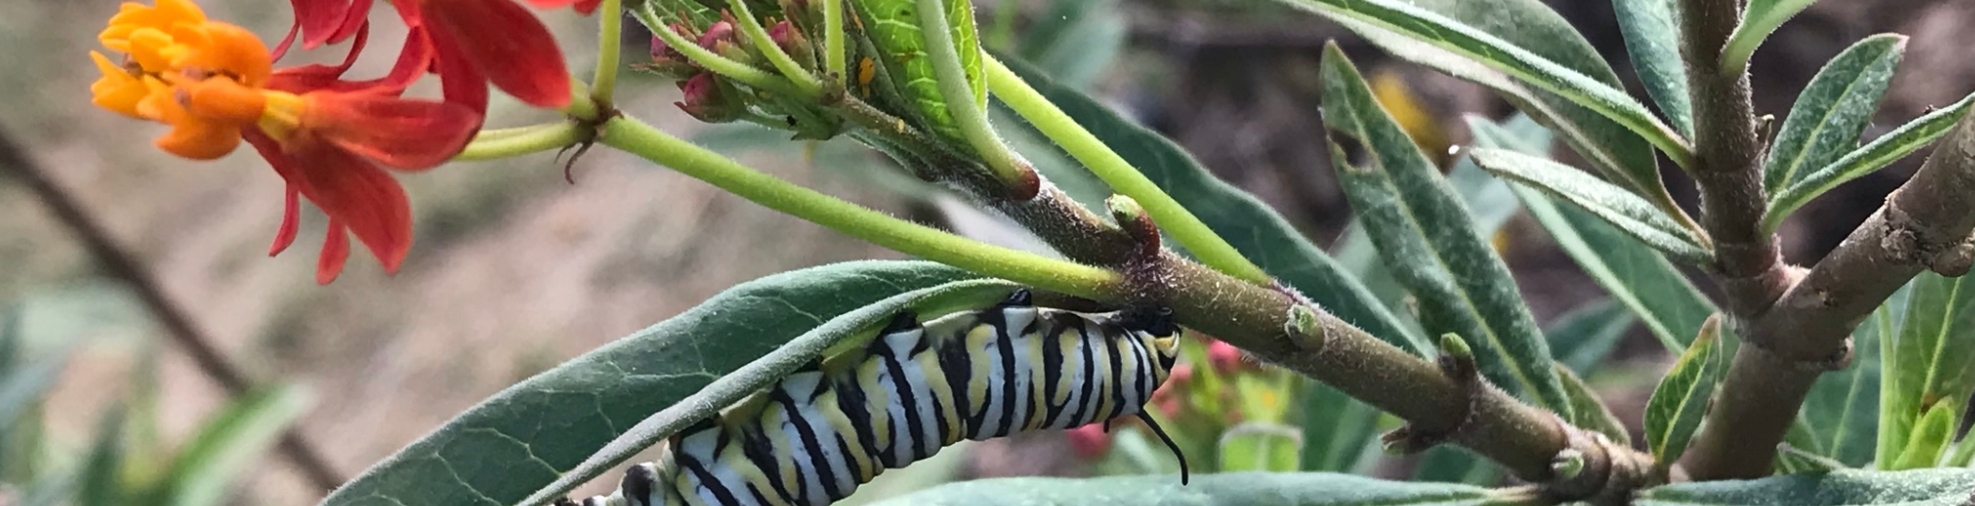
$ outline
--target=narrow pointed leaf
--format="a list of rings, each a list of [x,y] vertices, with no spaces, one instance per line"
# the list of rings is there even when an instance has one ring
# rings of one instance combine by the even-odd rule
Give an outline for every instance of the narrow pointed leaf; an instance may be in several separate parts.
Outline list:
[[[1502,476],[1502,472],[1499,466],[1488,460],[1457,446],[1441,445],[1427,450],[1423,455],[1410,480],[1417,482],[1461,483],[1475,485],[1490,486],[1498,484]]]
[[[1846,154],[1842,158],[1813,170],[1794,183],[1781,189],[1771,200],[1765,213],[1763,225],[1766,231],[1775,231],[1791,213],[1832,188],[1876,171],[1930,144],[1948,132],[1969,110],[1971,103],[1975,103],[1975,95],[1971,95],[1947,107],[1926,114]]]
[[[1530,87],[1554,94],[1623,126],[1685,166],[1693,157],[1692,147],[1677,132],[1657,119],[1642,105],[1628,96],[1611,80],[1585,73],[1585,69],[1571,67],[1496,35],[1514,36],[1513,31],[1525,30],[1540,32],[1551,27],[1544,24],[1512,24],[1530,21],[1498,7],[1512,4],[1508,2],[1448,2],[1435,5],[1467,5],[1481,16],[1504,22],[1506,30],[1485,30],[1426,7],[1393,0],[1280,0],[1344,23],[1349,28],[1369,27],[1398,34],[1505,74]],[[1628,172],[1625,176],[1641,188],[1657,188],[1656,173]],[[1395,54],[1411,59],[1407,51],[1394,50]],[[1607,74],[1610,68],[1600,65]]]
[[[1889,470],[1904,470],[1934,467],[1944,455],[1951,441],[1958,410],[1952,403],[1938,403],[1927,409],[1926,413],[1916,422],[1904,448],[1890,466],[1882,466]]]
[[[1484,237],[1494,237],[1503,226],[1520,211],[1521,206],[1509,184],[1483,170],[1468,157],[1460,157],[1446,177],[1472,215],[1476,232]],[[1334,256],[1347,272],[1356,273],[1367,289],[1394,312],[1406,314],[1405,291],[1385,267],[1363,226],[1355,218],[1335,242]],[[1548,142],[1548,131],[1538,128],[1544,144]]]
[[[1823,374],[1814,385],[1804,404],[1799,416],[1815,445],[1814,452],[1852,467],[1867,467],[1874,459],[1878,433],[1878,421],[1882,371],[1881,350],[1885,343],[1890,343],[1898,332],[1900,315],[1904,314],[1907,291],[1903,289],[1888,300],[1853,332],[1853,358],[1848,368]]]
[[[1814,2],[1816,0],[1750,0],[1745,8],[1744,19],[1730,37],[1721,57],[1721,72],[1725,75],[1739,74],[1746,70],[1748,62],[1757,47],[1783,23]]]
[[[1128,506],[1289,505],[1310,506],[1385,505],[1479,506],[1490,495],[1487,489],[1466,485],[1398,482],[1331,473],[1245,473],[1193,475],[1191,484],[1181,485],[1177,475],[1125,476],[1081,479],[1065,478],[997,478],[956,483],[884,502],[880,506],[978,506],[1024,504],[1056,504],[1086,506]]]
[[[1484,374],[1498,385],[1567,415],[1569,407],[1550,363],[1550,353],[1505,264],[1473,229],[1471,217],[1437,169],[1374,100],[1366,82],[1335,45],[1327,47],[1323,61],[1324,115],[1334,162],[1347,195],[1395,277],[1411,291],[1419,302],[1422,321],[1432,334],[1452,332],[1465,337],[1476,350],[1477,362]]]
[[[1060,85],[1022,62],[1004,58],[1003,63],[1158,185],[1254,263],[1342,319],[1394,345],[1423,356],[1432,348],[1425,338],[1408,330],[1406,325],[1383,305],[1350,273],[1300,234],[1289,222],[1257,198],[1216,177],[1179,146],[1155,132],[1137,124],[1080,91]]]
[[[1217,446],[1220,459],[1218,469],[1225,472],[1252,471],[1284,472],[1297,470],[1301,460],[1300,451],[1303,445],[1299,428],[1280,424],[1261,422],[1245,422],[1223,431]]]
[[[1662,114],[1683,135],[1691,136],[1693,131],[1686,68],[1679,52],[1679,29],[1674,0],[1613,0],[1612,4],[1633,65],[1647,93],[1659,107]]]
[[[1578,374],[1588,374],[1591,369],[1603,361],[1622,337],[1630,330],[1637,320],[1628,308],[1609,298],[1581,305],[1560,316],[1543,331],[1559,364]]]
[[[1640,506],[1852,506],[1879,505],[1928,506],[1957,506],[1965,503],[1975,489],[1975,469],[1930,469],[1904,472],[1883,472],[1848,470],[1772,477],[1758,480],[1697,482],[1657,487],[1644,492],[1633,504]]]
[[[1372,442],[1376,433],[1377,410],[1321,382],[1308,381],[1303,384],[1304,391],[1300,405],[1304,407],[1300,423],[1304,445],[1301,454],[1301,471],[1356,472],[1362,457],[1374,446]]]
[[[327,505],[396,505],[400,504],[515,505],[568,473],[633,426],[833,318],[895,295],[976,277],[964,271],[930,262],[869,261],[834,264],[775,275],[738,285],[680,315],[616,341],[508,388],[376,465],[322,501]]]
[[[1850,467],[1843,463],[1821,455],[1798,449],[1786,444],[1779,446],[1776,465],[1785,474],[1816,472],[1825,472],[1846,469]]]
[[[127,452],[125,431],[127,418],[124,407],[114,407],[99,420],[92,444],[77,478],[76,495],[72,502],[78,506],[118,506],[129,504],[132,493],[123,481],[122,473],[124,469]]]
[[[1562,164],[1541,158],[1501,149],[1475,148],[1469,153],[1484,169],[1569,202],[1601,218],[1641,241],[1682,262],[1704,266],[1713,255],[1689,230],[1649,202],[1633,193]]]
[[[1659,463],[1677,462],[1701,422],[1710,398],[1725,366],[1720,350],[1723,336],[1719,317],[1710,317],[1697,337],[1663,378],[1646,406],[1644,424],[1648,448]]]
[[[1534,190],[1517,186],[1516,191],[1529,215],[1544,227],[1561,248],[1596,282],[1639,317],[1641,322],[1672,352],[1679,353],[1698,332],[1703,321],[1717,309],[1684,275],[1661,255],[1597,217],[1575,206],[1561,206]],[[1515,150],[1526,154],[1541,155],[1547,152],[1547,146],[1507,142],[1502,139],[1515,138],[1513,121],[1507,128],[1482,119],[1470,117],[1469,124],[1479,146]]]
[[[1629,433],[1622,422],[1597,395],[1593,389],[1562,363],[1556,363],[1556,368],[1564,383],[1566,392],[1570,397],[1575,417],[1570,421],[1574,425],[1596,431],[1622,446],[1629,446],[1631,440]]]
[[[230,490],[277,441],[280,435],[306,411],[310,403],[305,391],[294,387],[270,387],[250,393],[235,400],[212,417],[172,463],[169,476],[161,485],[163,504],[174,506],[202,506],[223,504]]]
[[[1894,34],[1883,34],[1864,39],[1854,44],[1825,65],[1797,98],[1769,150],[1764,166],[1767,188],[1783,188],[1792,185],[1813,169],[1828,165],[1856,146],[1860,134],[1875,112],[1903,56],[1907,37]]]
[[[1904,319],[1898,330],[1882,380],[1889,382],[1881,399],[1883,415],[1879,421],[1881,434],[1878,464],[1884,470],[1900,465],[1919,442],[1912,439],[1923,417],[1942,406],[1949,410],[1947,431],[1953,432],[1953,422],[1975,386],[1975,314],[1975,281],[1968,277],[1948,278],[1924,271],[1913,283]]]

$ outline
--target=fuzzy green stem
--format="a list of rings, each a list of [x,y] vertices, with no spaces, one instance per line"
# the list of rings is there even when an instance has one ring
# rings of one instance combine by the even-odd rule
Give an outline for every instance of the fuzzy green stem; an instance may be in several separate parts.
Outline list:
[[[848,58],[845,40],[848,36],[844,23],[844,0],[824,0],[825,66],[829,76],[833,76],[839,86],[848,89],[851,78],[848,73]]]
[[[611,104],[617,79],[622,52],[621,35],[622,17],[621,0],[603,0],[597,11],[600,25],[599,46],[599,55],[593,77],[591,96],[595,102]]]
[[[1242,254],[1121,156],[992,56],[985,58],[986,76],[990,90],[1013,110],[1111,187],[1114,191],[1136,200],[1169,237],[1207,266],[1249,282],[1268,284],[1272,278]]]
[[[689,40],[670,29],[650,8],[634,9],[634,14],[644,24],[651,28],[651,32],[688,59],[714,73],[758,89],[774,91],[784,91],[791,88],[787,81],[773,74],[725,57],[699,46],[697,42]]]
[[[525,127],[482,131],[458,154],[454,157],[453,161],[481,161],[513,157],[567,147],[583,141],[582,127],[571,121]]]
[[[746,5],[745,1],[736,0],[728,3],[729,7],[733,10],[741,31],[748,37],[753,45],[805,96],[819,96],[822,92],[822,84],[806,69],[799,64],[775,42]]]
[[[589,86],[581,80],[571,76],[572,85],[571,90],[572,95],[570,104],[561,109],[566,116],[583,120],[593,120],[598,118],[601,112],[597,101],[593,99]]]
[[[775,177],[668,134],[628,116],[620,116],[604,122],[600,142],[661,164],[754,202],[893,250],[1027,285],[1081,297],[1115,300],[1122,296],[1120,275],[1104,269],[983,243],[881,213]]]
[[[961,135],[999,179],[1024,196],[1015,200],[1025,200],[1034,193],[1026,189],[1033,187],[1036,176],[1032,167],[1004,144],[988,122],[984,108],[979,106],[960,58],[942,0],[916,0],[920,30],[924,37],[940,94]]]

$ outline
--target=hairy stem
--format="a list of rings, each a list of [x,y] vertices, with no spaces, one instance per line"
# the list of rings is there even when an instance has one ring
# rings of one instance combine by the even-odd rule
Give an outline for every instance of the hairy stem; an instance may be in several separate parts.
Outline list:
[[[254,383],[213,344],[213,340],[194,321],[188,312],[169,297],[153,275],[131,252],[116,244],[104,227],[86,212],[73,196],[54,182],[40,165],[28,155],[12,137],[0,131],[0,170],[6,170],[38,196],[61,223],[70,230],[109,276],[124,281],[165,331],[168,338],[191,358],[197,368],[234,397],[245,395],[255,387]],[[289,427],[279,439],[279,450],[315,489],[328,493],[345,481],[323,455],[296,427]]]
[[[591,96],[595,102],[607,104],[612,102],[619,69],[622,50],[621,31],[623,12],[621,8],[621,0],[603,0],[596,11],[599,18],[599,56],[593,76]]]
[[[1922,270],[1933,270],[1949,276],[1966,274],[1975,252],[1967,240],[1975,227],[1975,204],[1966,197],[1975,190],[1975,115],[1965,116],[1955,130],[1943,138],[1920,170],[1888,198],[1887,203],[1795,284],[1766,312],[1746,324],[1743,337],[1748,345],[1740,348],[1705,429],[1698,437],[1687,467],[1696,479],[1744,478],[1768,475],[1774,451],[1816,379],[1825,371],[1847,366],[1851,353],[1850,332],[1883,301]]]
[[[1107,145],[1044,97],[998,60],[990,56],[985,59],[987,81],[991,91],[1011,108],[1118,193],[1130,197],[1139,203],[1168,236],[1205,264],[1240,279],[1266,285],[1273,279],[1267,273],[1244,257],[1231,245]]]
[[[782,180],[665,133],[630,117],[621,116],[605,121],[600,142],[661,164],[754,202],[894,250],[1048,290],[1097,299],[1118,299],[1119,275],[1105,269],[987,244],[904,220]]]
[[[740,29],[780,73],[794,84],[796,88],[806,96],[817,96],[822,94],[822,84],[776,43],[749,9],[744,1],[728,2],[728,6],[733,10]]]
[[[847,50],[845,40],[848,36],[844,22],[845,0],[824,0],[824,19],[825,67],[829,76],[835,79],[839,88],[849,89],[852,78],[848,73]]]
[[[649,28],[652,33],[689,60],[714,73],[758,89],[781,92],[798,92],[803,90],[786,80],[771,73],[725,57],[699,46],[697,42],[689,40],[669,28],[648,3],[645,7],[633,9],[633,15]],[[820,96],[820,89],[800,96],[811,97]]]
[[[582,126],[571,122],[559,122],[547,124],[505,129],[481,131],[453,160],[458,161],[480,161],[513,157],[572,146],[584,140]]]
[[[924,35],[927,48],[927,57],[931,60],[940,94],[961,135],[983,161],[1007,186],[1006,191],[1021,201],[1035,195],[1037,176],[1032,167],[1004,143],[988,122],[984,108],[980,106],[959,57],[957,44],[951,34],[951,24],[944,11],[945,7],[941,0],[916,0],[920,31]],[[969,47],[964,50],[979,51],[979,47]]]
[[[1787,287],[1787,273],[1773,234],[1764,233],[1760,225],[1767,200],[1759,158],[1762,148],[1751,103],[1751,86],[1746,72],[1727,76],[1715,71],[1724,45],[1740,18],[1740,1],[1681,0],[1683,31],[1683,57],[1691,68],[1688,74],[1694,112],[1697,161],[1690,171],[1698,184],[1702,200],[1701,221],[1716,247],[1716,261],[1710,270],[1725,292],[1730,315],[1744,320],[1768,307]]]

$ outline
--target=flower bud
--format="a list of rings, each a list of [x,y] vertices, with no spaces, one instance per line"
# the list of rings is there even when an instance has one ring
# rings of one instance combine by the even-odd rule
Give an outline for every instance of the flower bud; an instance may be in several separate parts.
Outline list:
[[[1241,351],[1223,341],[1215,340],[1208,343],[1207,350],[1209,361],[1217,372],[1225,374],[1233,372],[1241,368],[1243,359]]]
[[[1104,432],[1102,423],[1093,423],[1070,429],[1066,433],[1068,443],[1074,454],[1084,459],[1095,459],[1104,455],[1109,449],[1112,443],[1111,435]]]
[[[817,66],[814,47],[800,30],[787,21],[781,21],[769,28],[769,34],[772,41],[786,53],[791,55],[796,61],[807,69],[814,70]]]
[[[701,73],[679,83],[683,96],[683,100],[675,103],[681,110],[697,119],[710,123],[719,123],[730,122],[738,119],[745,106],[730,99],[711,73]]]

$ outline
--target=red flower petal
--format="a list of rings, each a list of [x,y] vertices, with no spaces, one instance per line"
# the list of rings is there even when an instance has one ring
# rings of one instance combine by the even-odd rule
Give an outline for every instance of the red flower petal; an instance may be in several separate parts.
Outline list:
[[[290,0],[296,15],[295,26],[301,31],[303,48],[310,49],[326,44],[339,43],[353,35],[367,19],[373,0]]]
[[[433,52],[432,65],[441,77],[442,94],[447,102],[463,105],[476,112],[484,114],[487,108],[489,97],[486,77],[451,40],[440,36],[434,30],[426,29],[427,40]],[[402,5],[410,2],[398,2]]]
[[[340,223],[332,219],[329,223],[323,247],[319,256],[316,279],[319,284],[326,285],[334,281],[340,274],[346,262],[350,248],[346,230]]]
[[[388,173],[369,162],[337,147],[301,136],[284,145],[276,142],[257,131],[244,135],[263,156],[301,195],[321,208],[330,218],[336,230],[347,229],[376,256],[387,272],[395,272],[408,252],[412,241],[411,215],[408,200],[402,188]],[[338,253],[325,248],[324,255]]]
[[[548,108],[559,108],[569,104],[571,88],[569,71],[553,36],[528,10],[508,0],[422,0],[420,12],[442,54],[463,55],[498,88],[531,105]],[[453,77],[446,70],[442,68],[442,76]]]
[[[272,89],[294,93],[302,93],[314,90],[334,87],[343,74],[353,65],[359,54],[367,44],[368,35],[367,24],[362,29],[356,32],[356,36],[343,61],[336,65],[311,64],[294,67],[286,67],[273,71],[265,87]]]
[[[288,184],[286,188],[283,218],[273,242],[269,250],[269,256],[277,255],[289,247],[297,236],[299,224],[299,189],[293,184]]]
[[[427,169],[443,163],[461,151],[481,124],[481,115],[460,104],[398,98],[393,96],[365,93],[316,92],[303,96],[308,104],[301,119],[301,127],[309,135],[363,158],[376,161],[388,166],[406,169]]]
[[[583,15],[588,15],[594,12],[600,4],[602,0],[526,0],[535,7],[545,9],[562,7],[574,5],[574,10]]]

